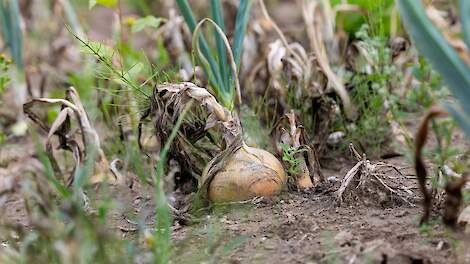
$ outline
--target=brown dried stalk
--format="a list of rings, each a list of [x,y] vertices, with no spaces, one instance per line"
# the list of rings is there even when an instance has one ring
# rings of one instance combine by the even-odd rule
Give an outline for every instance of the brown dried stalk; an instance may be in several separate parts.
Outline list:
[[[429,220],[433,197],[429,192],[426,186],[427,174],[424,162],[422,156],[422,151],[427,141],[429,130],[428,126],[433,119],[441,117],[447,117],[448,115],[447,111],[440,106],[433,106],[428,111],[421,122],[415,137],[415,168],[420,189],[423,195],[423,215],[420,221],[420,224],[426,224]],[[462,195],[461,191],[465,184],[468,180],[468,176],[464,175],[455,181],[449,180],[446,184],[445,188],[446,194],[446,198],[444,210],[444,215],[443,219],[445,224],[452,228],[456,228],[457,220],[462,203]]]
[[[138,140],[141,150],[145,150],[142,144],[142,130],[143,122],[149,118],[155,118],[154,122],[156,126],[156,135],[158,143],[165,142],[171,131],[173,125],[180,114],[189,101],[193,100],[199,103],[194,108],[196,114],[196,110],[202,107],[208,115],[207,118],[197,121],[194,120],[183,123],[179,133],[171,147],[170,151],[170,155],[179,161],[181,166],[199,181],[204,167],[223,147],[217,147],[217,150],[207,148],[207,146],[200,146],[196,143],[206,136],[211,141],[212,145],[219,146],[207,133],[209,129],[218,126],[222,131],[225,146],[230,146],[235,142],[237,137],[241,137],[242,130],[238,117],[230,112],[218,103],[214,96],[204,88],[199,87],[192,83],[186,82],[178,84],[163,84],[155,87],[150,106],[144,113],[141,118],[138,128]]]
[[[292,68],[292,73],[299,81],[299,87],[316,90],[317,86],[311,83],[317,66],[324,74],[329,82],[328,89],[332,88],[340,97],[344,106],[346,115],[354,120],[356,112],[350,101],[349,97],[342,81],[331,69],[325,45],[325,40],[329,43],[333,42],[334,33],[333,28],[334,19],[331,18],[332,14],[327,15],[322,12],[328,12],[321,10],[318,1],[301,1],[304,19],[307,29],[307,34],[309,38],[314,57],[308,54],[302,46],[298,43],[289,43],[283,33],[269,15],[264,4],[264,0],[260,0],[259,3],[263,14],[265,18],[278,34],[284,48],[285,52],[280,51],[279,48],[271,53],[278,53]],[[271,73],[273,68],[270,61],[268,59],[268,67]],[[271,78],[275,80],[280,77],[274,75]],[[323,94],[327,91],[313,91],[319,93]],[[335,13],[331,9],[329,13]]]
[[[48,134],[45,145],[48,156],[55,173],[63,178],[63,174],[53,153],[52,139],[55,134],[59,140],[59,147],[65,150],[71,151],[75,162],[75,165],[71,175],[67,181],[69,185],[73,182],[73,176],[75,171],[79,165],[83,165],[94,151],[97,155],[97,171],[91,179],[91,183],[103,181],[105,178],[113,181],[117,181],[117,175],[113,175],[113,177],[109,179],[109,164],[100,145],[99,135],[91,125],[85,110],[81,102],[77,92],[73,87],[67,89],[65,99],[37,98],[31,100],[23,105],[23,111],[29,118]],[[50,127],[31,109],[36,104],[61,105],[61,111]],[[77,138],[77,132],[71,129],[71,119],[75,119],[78,125],[81,136],[81,142],[83,150]]]
[[[297,167],[298,172],[294,175],[290,175],[294,181],[295,186],[300,189],[310,189],[323,180],[319,163],[314,148],[307,144],[303,127],[297,123],[295,115],[293,111],[285,115],[275,124],[271,134],[273,134],[275,141],[274,147],[277,151],[278,155],[283,156],[283,151],[279,144],[283,144],[298,149],[304,149],[306,150],[295,154],[294,158],[298,159],[300,162]],[[286,166],[290,166],[290,164],[283,164]]]
[[[444,205],[444,211],[443,220],[444,224],[445,224],[453,229],[457,229],[457,224],[460,212],[463,205],[463,200],[462,189],[465,185],[468,180],[468,175],[465,175],[457,180],[453,181],[449,181],[445,186],[446,198]]]
[[[340,97],[343,103],[346,113],[349,117],[354,119],[355,115],[355,110],[351,104],[349,97],[342,81],[332,70],[329,63],[325,45],[322,34],[322,29],[331,22],[322,16],[321,7],[317,1],[303,1],[302,9],[303,18],[307,28],[307,32],[310,42],[310,46],[314,53],[319,66],[328,79],[335,91]],[[330,27],[330,33],[334,30]]]
[[[342,180],[340,188],[335,192],[338,202],[343,203],[343,195],[348,189],[355,193],[358,188],[364,188],[367,194],[371,194],[379,192],[387,194],[398,198],[404,202],[412,206],[413,204],[410,200],[412,197],[412,193],[405,187],[401,186],[401,181],[397,184],[391,185],[386,181],[387,178],[385,173],[381,172],[381,169],[386,168],[390,168],[396,171],[398,175],[403,176],[399,169],[391,165],[384,162],[378,162],[374,163],[367,159],[366,154],[360,155],[352,144],[349,147],[352,154],[358,162],[350,169]],[[354,179],[357,184],[351,186]],[[367,197],[360,197],[365,199]],[[373,183],[373,185],[369,184]]]
[[[424,210],[423,215],[420,221],[420,225],[428,222],[431,208],[432,204],[432,196],[428,191],[426,187],[427,172],[422,158],[422,150],[426,142],[428,135],[428,125],[431,120],[437,117],[444,116],[448,115],[445,110],[438,106],[435,106],[430,108],[421,122],[415,137],[415,168],[421,193],[423,194],[423,208]]]

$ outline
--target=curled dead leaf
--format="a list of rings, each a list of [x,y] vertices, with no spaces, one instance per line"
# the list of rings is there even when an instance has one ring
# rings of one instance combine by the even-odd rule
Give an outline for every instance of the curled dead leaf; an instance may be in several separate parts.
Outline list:
[[[283,66],[282,60],[286,55],[286,50],[283,46],[280,40],[277,40],[269,44],[269,52],[267,58],[268,64],[268,68],[272,76],[273,75],[277,75],[282,70]]]
[[[109,164],[100,144],[100,139],[98,134],[91,124],[77,92],[72,86],[66,90],[66,99],[36,98],[31,100],[23,105],[23,110],[25,114],[48,134],[46,141],[46,152],[51,162],[52,167],[56,175],[64,177],[53,152],[52,141],[53,136],[56,135],[59,140],[59,147],[67,151],[71,151],[75,162],[75,166],[70,177],[67,181],[70,185],[73,181],[73,175],[78,166],[83,166],[88,158],[94,158],[96,155],[95,166],[95,171],[90,179],[91,183],[97,183],[105,180],[112,183],[123,179],[116,179],[109,170]],[[50,127],[31,109],[35,104],[61,105],[61,110],[56,118]],[[76,131],[71,130],[71,122],[74,118],[77,122],[81,136],[81,138]]]
[[[449,114],[442,107],[438,106],[432,106],[428,111],[421,122],[415,137],[415,161],[414,159],[416,173],[420,189],[423,196],[423,206],[424,212],[420,222],[421,224],[426,223],[429,219],[432,203],[433,198],[429,192],[426,186],[427,175],[426,168],[422,156],[422,150],[426,143],[428,136],[428,126],[429,122],[435,118],[440,117],[446,116]]]

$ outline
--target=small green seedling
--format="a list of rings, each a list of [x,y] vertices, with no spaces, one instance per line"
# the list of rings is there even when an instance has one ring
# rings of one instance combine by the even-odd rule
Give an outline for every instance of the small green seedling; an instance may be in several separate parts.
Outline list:
[[[298,158],[296,158],[297,154],[301,153],[306,151],[306,149],[299,147],[290,146],[286,144],[280,144],[280,146],[283,152],[282,160],[287,162],[288,164],[288,169],[287,171],[289,175],[296,175],[300,173],[301,172],[299,166],[301,164],[302,160]]]

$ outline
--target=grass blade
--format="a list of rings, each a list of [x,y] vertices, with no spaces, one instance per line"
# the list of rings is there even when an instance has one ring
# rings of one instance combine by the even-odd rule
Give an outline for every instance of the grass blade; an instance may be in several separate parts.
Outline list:
[[[219,68],[224,84],[224,88],[228,89],[230,86],[230,73],[227,66],[228,66],[227,62],[226,53],[223,41],[220,35],[215,32],[214,31],[218,58]],[[224,20],[223,11],[220,4],[220,0],[211,0],[211,10],[212,16],[214,20],[221,29],[225,32],[225,27]]]
[[[66,198],[71,196],[70,192],[56,177],[50,161],[45,151],[41,145],[40,140],[36,131],[32,131],[32,135],[38,159],[42,164],[44,168],[44,174],[49,182],[50,182],[55,189],[62,198]]]
[[[235,28],[233,45],[233,50],[235,61],[238,69],[240,66],[241,55],[243,51],[243,43],[249,17],[252,0],[245,0],[240,2],[239,7],[238,6]]]
[[[436,70],[440,72],[454,95],[460,102],[466,113],[470,113],[470,70],[460,57],[426,15],[421,1],[411,0],[398,0],[398,8],[408,31],[413,38],[414,42],[418,49],[431,63]]]
[[[466,0],[461,0],[460,3],[460,13],[462,28],[464,40],[466,44],[468,49],[470,49],[470,1]]]
[[[2,29],[3,37],[6,43],[9,48],[17,68],[21,71],[24,69],[23,48],[23,41],[22,34],[20,26],[20,18],[21,18],[18,4],[18,0],[0,0],[0,20],[2,25]]]
[[[210,67],[212,74],[206,73],[210,81],[215,89],[221,90],[225,92],[228,90],[224,86],[220,72],[218,69],[216,62],[209,49],[207,42],[203,36],[199,36],[199,43],[201,47],[201,51],[207,60]],[[188,3],[187,0],[177,0],[176,2],[179,8],[179,9],[183,16],[187,25],[193,34],[196,27],[196,20]]]
[[[163,191],[162,182],[168,152],[173,141],[176,137],[180,127],[186,115],[191,108],[193,101],[189,101],[178,118],[175,125],[172,130],[171,133],[159,155],[159,159],[156,166],[156,180],[155,191],[156,213],[157,217],[156,222],[156,227],[154,248],[155,256],[156,256],[155,263],[168,263],[171,252],[171,229],[172,221],[171,214],[167,199]]]

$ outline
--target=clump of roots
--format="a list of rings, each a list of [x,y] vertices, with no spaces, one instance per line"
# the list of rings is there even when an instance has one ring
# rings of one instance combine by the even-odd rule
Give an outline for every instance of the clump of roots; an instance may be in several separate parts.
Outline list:
[[[336,197],[339,203],[345,202],[351,204],[361,203],[370,206],[389,207],[402,204],[414,205],[415,195],[411,187],[403,185],[407,182],[406,177],[401,173],[399,169],[392,165],[382,162],[373,163],[365,157],[365,153],[361,156],[351,143],[350,148],[352,153],[358,161],[354,167],[346,174],[341,183],[340,187],[336,192]]]

